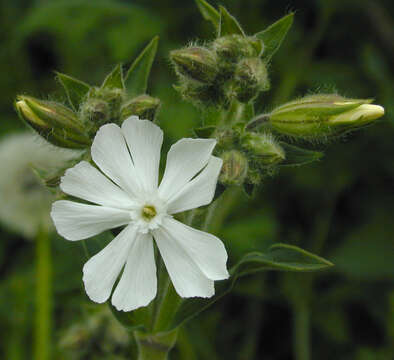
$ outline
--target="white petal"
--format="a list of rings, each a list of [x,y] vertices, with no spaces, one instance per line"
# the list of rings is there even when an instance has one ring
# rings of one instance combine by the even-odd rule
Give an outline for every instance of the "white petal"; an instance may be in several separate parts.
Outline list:
[[[64,200],[53,202],[51,216],[54,222],[56,228],[59,234],[68,240],[82,240],[98,234],[106,230],[127,224],[131,221],[130,213],[127,211],[101,206],[90,205]]]
[[[106,124],[98,130],[94,139],[91,150],[92,159],[105,174],[118,185],[132,196],[136,198],[140,191],[139,180],[123,135],[121,130],[116,124]]]
[[[180,140],[171,147],[168,153],[165,172],[159,188],[159,193],[162,199],[166,201],[179,191],[207,164],[216,143],[215,139],[195,139],[185,138]]]
[[[168,201],[168,213],[172,214],[188,210],[209,204],[212,200],[215,193],[217,181],[222,165],[222,159],[212,156],[211,157],[207,165],[202,172],[189,182],[177,193]]]
[[[175,289],[181,297],[203,297],[207,298],[214,295],[214,282],[206,277],[195,263],[184,250],[169,234],[163,227],[153,231],[153,234],[166,267]]]
[[[113,286],[120,272],[126,261],[130,249],[136,238],[136,229],[131,224],[124,229],[103,249],[98,253],[89,259],[85,264],[83,268],[83,280],[86,292],[90,299],[96,302],[101,303],[105,302],[110,296]]]
[[[127,193],[118,187],[97,169],[86,161],[82,161],[73,167],[67,170],[61,180],[60,188],[66,193],[73,196],[98,204],[111,207],[120,208],[130,208],[133,202]]]
[[[132,116],[122,123],[122,130],[127,142],[133,161],[137,173],[142,187],[147,191],[151,191],[157,188],[158,184],[158,180],[160,157],[160,152],[163,140],[163,132],[158,126],[147,120],[139,120],[137,116]]]
[[[230,276],[227,271],[226,264],[228,256],[223,243],[220,239],[211,234],[197,230],[182,223],[170,217],[166,217],[163,221],[162,226],[175,241],[194,262],[206,277],[212,280],[219,280],[226,279]]]
[[[131,311],[143,306],[147,306],[156,295],[157,287],[156,266],[155,262],[152,236],[149,234],[139,234],[130,250],[124,271],[112,297],[112,304],[120,311]]]

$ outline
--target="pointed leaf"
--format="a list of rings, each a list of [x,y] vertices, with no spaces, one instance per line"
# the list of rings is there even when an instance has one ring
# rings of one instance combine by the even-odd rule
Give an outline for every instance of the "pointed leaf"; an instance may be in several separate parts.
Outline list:
[[[146,93],[147,87],[148,79],[155,56],[157,51],[158,41],[159,38],[156,35],[151,41],[145,48],[137,58],[131,66],[128,71],[125,78],[125,84],[126,90],[130,95],[134,96]]]
[[[223,36],[236,34],[245,36],[245,34],[243,30],[237,20],[222,6],[220,6],[220,23],[219,27],[218,34],[219,37]]]
[[[279,48],[285,37],[293,22],[294,13],[290,13],[279,20],[261,32],[257,33],[255,36],[263,41],[264,47],[263,57],[268,60],[270,59]]]
[[[69,102],[73,109],[77,111],[80,105],[83,101],[90,88],[89,85],[79,80],[65,74],[60,73],[56,71],[57,78],[64,88]]]
[[[123,77],[122,68],[121,64],[118,64],[107,76],[104,81],[101,87],[103,88],[114,89],[124,89],[124,84]]]
[[[214,25],[215,29],[219,30],[220,18],[220,13],[213,7],[207,2],[204,0],[195,0],[198,7],[204,19],[210,21]]]
[[[311,162],[320,160],[324,155],[322,152],[314,151],[301,148],[282,142],[280,142],[281,147],[284,149],[286,156],[285,160],[278,166],[298,166],[306,164]]]
[[[271,246],[266,253],[262,253],[256,252],[245,255],[230,271],[231,276],[228,280],[220,281],[215,283],[215,295],[209,299],[199,298],[191,298],[183,301],[179,307],[171,324],[166,328],[160,329],[161,331],[174,329],[194,317],[231,291],[238,278],[253,273],[270,270],[304,272],[316,271],[326,269],[334,265],[332,263],[318,256],[296,246],[278,243]]]

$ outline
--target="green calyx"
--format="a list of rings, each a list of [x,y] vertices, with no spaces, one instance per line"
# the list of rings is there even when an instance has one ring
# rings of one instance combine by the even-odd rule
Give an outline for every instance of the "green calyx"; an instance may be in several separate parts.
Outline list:
[[[271,133],[266,133],[258,134],[260,133],[247,132],[242,138],[242,146],[251,153],[252,156],[262,165],[269,166],[277,164],[283,161],[286,157],[285,151],[281,146],[275,139]]]
[[[246,157],[242,152],[235,150],[224,152],[221,156],[223,163],[219,179],[220,182],[225,185],[241,185],[246,178],[248,171],[248,161]]]
[[[182,76],[185,76],[188,80],[197,81],[205,84],[210,83],[215,79],[218,71],[216,56],[214,52],[207,48],[195,46],[192,46],[187,48],[171,51],[170,57],[175,66],[177,73]]]
[[[136,115],[142,119],[146,119],[151,121],[155,120],[158,110],[160,106],[160,100],[156,98],[152,97],[148,95],[140,95],[140,96],[133,98],[129,101],[124,103],[121,108],[121,121],[129,117],[129,116]]]

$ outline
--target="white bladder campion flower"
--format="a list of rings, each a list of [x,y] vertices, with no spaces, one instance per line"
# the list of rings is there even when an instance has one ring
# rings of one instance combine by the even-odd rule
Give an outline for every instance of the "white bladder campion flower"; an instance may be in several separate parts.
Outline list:
[[[158,187],[160,154],[163,138],[163,131],[152,122],[133,116],[124,121],[121,128],[114,124],[108,124],[101,127],[97,133],[91,148],[92,159],[101,171],[84,161],[66,171],[60,186],[65,193],[92,203],[88,204],[64,200],[55,201],[51,214],[58,232],[68,240],[82,240],[96,235],[106,230],[125,225],[124,229],[100,252],[88,260],[83,269],[83,280],[87,294],[93,301],[103,303],[109,298],[113,287],[123,267],[123,272],[112,296],[112,303],[118,310],[129,311],[148,305],[156,295],[157,285],[154,245],[155,241],[177,293],[182,297],[211,297],[214,293],[214,281],[229,278],[226,267],[227,253],[221,240],[210,234],[191,228],[174,219],[174,214],[209,204],[213,198],[219,173],[222,165],[222,160],[211,155],[216,143],[215,139],[182,139],[173,145],[168,153],[166,167],[161,183]]]

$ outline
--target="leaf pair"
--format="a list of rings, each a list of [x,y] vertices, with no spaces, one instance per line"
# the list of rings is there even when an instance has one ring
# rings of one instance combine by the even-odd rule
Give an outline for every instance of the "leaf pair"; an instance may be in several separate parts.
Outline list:
[[[115,67],[109,75],[107,75],[101,87],[104,88],[117,88],[126,90],[129,96],[134,96],[146,93],[149,74],[157,51],[158,41],[158,37],[155,37],[145,48],[129,68],[125,76],[124,77],[122,67],[120,64]],[[73,109],[77,111],[80,105],[84,100],[91,87],[91,86],[83,82],[68,75],[57,73],[57,78],[64,88],[69,102]]]
[[[196,0],[197,5],[203,17],[212,23],[217,31],[218,37],[234,34],[246,36],[242,28],[238,22],[224,7],[220,6],[219,11],[204,0]],[[278,50],[293,22],[294,13],[290,13],[271,25],[266,29],[254,35],[264,43],[264,50],[263,56],[268,62],[275,53]]]

